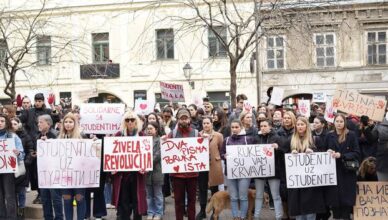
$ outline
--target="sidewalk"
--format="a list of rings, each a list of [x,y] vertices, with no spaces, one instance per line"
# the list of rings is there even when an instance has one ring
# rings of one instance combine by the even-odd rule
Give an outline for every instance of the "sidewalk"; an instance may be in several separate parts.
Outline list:
[[[27,194],[26,209],[26,220],[43,219],[43,214],[42,210],[41,205],[35,205],[31,203],[35,199],[36,195],[36,191],[33,192],[28,192]],[[174,205],[174,201],[171,197],[167,197],[169,198],[166,198],[166,207],[165,214],[163,219],[166,220],[174,220],[175,218]],[[270,220],[274,219],[274,211],[269,209],[270,208],[263,208],[261,215],[261,219],[264,220]],[[221,214],[220,216],[220,220],[232,220],[231,214],[231,210],[224,210]],[[103,219],[111,220],[115,220],[116,218],[116,210],[114,209],[108,209],[108,216]],[[200,208],[199,209],[199,204],[197,201],[196,206],[196,212],[198,212]],[[207,219],[209,219],[211,215],[207,215]],[[143,220],[147,219],[144,215]],[[33,218],[30,217],[33,216]]]

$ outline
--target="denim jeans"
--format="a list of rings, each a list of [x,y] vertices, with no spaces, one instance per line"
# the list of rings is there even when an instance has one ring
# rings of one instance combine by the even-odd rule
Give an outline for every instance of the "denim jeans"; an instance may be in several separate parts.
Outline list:
[[[155,184],[153,185],[146,185],[147,201],[147,205],[148,209],[147,212],[148,216],[157,216],[161,217],[163,214],[163,198],[162,185],[159,185]]]
[[[273,199],[275,211],[275,218],[278,219],[282,218],[283,214],[283,209],[280,194],[280,179],[268,179],[268,182],[270,187],[271,192]],[[254,217],[257,218],[261,215],[260,214],[262,207],[263,201],[264,187],[267,180],[267,179],[255,179],[256,196],[255,201],[255,210]]]
[[[63,209],[61,191],[60,189],[40,189],[40,193],[43,207],[44,219],[47,220],[63,220]],[[54,210],[55,218],[53,214],[53,209],[54,207]]]
[[[26,188],[24,187],[22,187],[20,191],[17,193],[18,199],[18,207],[21,208],[25,208],[26,198]]]
[[[105,183],[104,191],[105,203],[108,204],[112,204],[112,184],[110,183]]]
[[[0,218],[3,219],[14,219],[16,218],[17,206],[16,202],[15,183],[15,178],[13,173],[3,173],[5,174],[0,174]]]
[[[314,213],[312,214],[308,214],[295,216],[296,220],[315,220],[316,218],[316,214]]]
[[[229,179],[227,180],[228,184],[228,189],[227,187],[230,196],[232,213],[233,218],[239,217],[241,218],[245,218],[247,214],[248,208],[248,191],[250,182],[250,178],[245,178],[243,179]],[[240,202],[240,214],[239,211],[239,200]]]
[[[63,189],[62,192],[63,197],[64,205],[65,216],[66,220],[73,220],[73,212],[74,210],[73,205],[73,201],[75,198],[77,205],[77,220],[82,220],[85,218],[86,212],[85,190],[86,189],[79,188],[81,189]],[[67,198],[65,198],[69,196],[71,197]]]

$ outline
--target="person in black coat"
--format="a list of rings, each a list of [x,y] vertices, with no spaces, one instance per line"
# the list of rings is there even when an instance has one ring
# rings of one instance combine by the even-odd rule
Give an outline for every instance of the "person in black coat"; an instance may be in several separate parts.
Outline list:
[[[327,147],[325,145],[325,140],[328,133],[327,127],[327,123],[325,119],[321,116],[316,116],[313,120],[313,129],[312,133],[315,145],[317,149],[317,151],[323,152],[327,151]]]
[[[361,116],[360,120],[359,129],[359,145],[361,152],[362,159],[364,159],[371,156],[371,157],[375,157],[376,156],[377,148],[377,139],[376,137],[372,135],[372,131],[375,126],[375,125],[372,119],[371,121],[368,116]]]
[[[288,111],[284,113],[283,118],[283,122],[282,127],[280,127],[277,131],[278,136],[281,138],[281,143],[283,143],[281,147],[281,149],[286,149],[290,147],[288,146],[283,146],[285,143],[290,142],[291,138],[295,131],[296,119],[295,115],[292,111]],[[281,176],[280,189],[281,198],[283,202],[283,212],[285,216],[284,217],[289,219],[288,212],[287,195],[288,197],[286,179],[285,173]]]
[[[322,187],[307,187],[305,188],[291,188],[287,189],[288,195],[288,210],[290,216],[295,216],[297,220],[300,219],[315,219],[317,213],[322,213],[326,211],[325,204]],[[288,147],[283,149],[285,153],[290,153],[294,154],[303,153],[311,153],[317,150],[316,149],[310,129],[310,125],[306,117],[301,116],[297,118],[295,132],[292,136],[290,141],[283,145]]]
[[[255,210],[254,217],[257,218],[259,217],[263,202],[264,186],[267,181],[268,181],[272,196],[275,210],[275,219],[281,219],[283,215],[283,210],[282,203],[280,195],[280,178],[284,172],[284,154],[278,147],[282,145],[281,142],[281,138],[277,134],[272,128],[272,120],[266,119],[261,121],[260,126],[260,131],[256,138],[256,142],[259,144],[271,144],[274,149],[275,163],[275,176],[267,178],[257,178],[253,181],[255,181],[256,195],[255,206]]]
[[[333,212],[333,218],[349,219],[356,199],[356,187],[357,177],[356,172],[352,171],[346,169],[343,160],[360,160],[360,151],[357,137],[354,132],[347,129],[346,118],[343,114],[338,114],[334,119],[335,130],[327,135],[325,143],[334,158],[336,158],[337,186],[331,186],[327,188],[327,192],[325,193],[327,205],[331,205]]]
[[[384,119],[380,124],[376,125],[374,129],[372,131],[372,135],[378,139],[377,151],[376,156],[376,169],[379,182],[380,181],[388,181],[388,128],[388,113],[386,113],[386,117]]]

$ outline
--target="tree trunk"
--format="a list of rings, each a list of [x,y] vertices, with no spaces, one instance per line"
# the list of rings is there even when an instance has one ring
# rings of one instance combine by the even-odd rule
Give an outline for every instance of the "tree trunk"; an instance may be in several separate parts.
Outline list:
[[[230,59],[230,90],[231,104],[233,109],[237,108],[236,107],[236,103],[237,81],[237,76],[236,71],[238,62],[232,59]]]

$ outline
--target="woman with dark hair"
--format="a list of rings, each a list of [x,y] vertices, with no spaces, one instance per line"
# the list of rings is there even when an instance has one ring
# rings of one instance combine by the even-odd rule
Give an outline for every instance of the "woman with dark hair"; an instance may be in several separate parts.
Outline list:
[[[156,122],[148,122],[146,129],[146,135],[153,137],[153,170],[147,173],[146,178],[147,208],[148,206],[147,215],[147,220],[160,220],[163,215],[163,206],[164,201],[162,188],[163,184],[164,177],[161,170],[161,161],[160,138],[160,125]]]
[[[14,173],[1,173],[0,176],[0,219],[17,219],[17,208],[15,182],[15,177]],[[17,161],[13,162],[22,161],[24,158],[24,152],[21,140],[16,134],[12,132],[12,126],[8,116],[4,114],[0,114],[0,140],[12,139],[14,140],[16,149],[13,149],[13,153],[17,156]]]
[[[261,112],[257,114],[256,121],[257,127],[259,130],[260,126],[260,123],[265,120],[268,119],[267,114],[265,113]]]
[[[227,116],[223,110],[221,108],[217,107],[213,109],[213,125],[214,131],[218,132],[222,134],[224,138],[230,135],[230,129],[228,125],[228,120]]]
[[[158,126],[158,133],[162,134],[160,135],[165,135],[164,130],[161,125],[162,122],[160,121],[158,116],[157,113],[153,112],[151,112],[144,118],[146,119],[143,128],[143,134],[147,134],[147,125],[152,122],[152,123],[156,123]]]
[[[327,127],[327,123],[323,116],[316,116],[313,120],[313,126],[312,133],[314,140],[315,145],[317,149],[317,151],[327,151],[327,146],[325,146],[325,140],[328,132]]]
[[[190,104],[188,107],[189,113],[190,111],[191,119],[191,126],[192,126],[199,131],[203,130],[202,129],[202,122],[201,118],[198,117],[197,110],[197,106],[194,104]]]
[[[360,159],[360,151],[357,137],[353,131],[348,130],[346,125],[347,121],[345,116],[341,114],[335,115],[334,122],[335,130],[328,134],[326,140],[326,145],[334,158],[336,158],[337,182],[337,186],[330,187],[330,190],[327,194],[327,204],[332,206],[333,216],[336,219],[350,219],[350,218],[356,198],[357,176],[355,171],[351,171],[346,168],[344,162],[347,161]]]
[[[282,127],[283,116],[283,113],[281,109],[276,109],[278,110],[275,110],[272,117],[273,124],[273,128],[276,132],[277,131]]]
[[[26,170],[26,174],[17,178],[16,181],[16,186],[18,198],[18,214],[19,218],[24,216],[24,211],[26,199],[26,189],[29,185],[29,179],[31,166],[33,162],[36,158],[36,152],[34,149],[34,143],[33,143],[31,138],[23,128],[22,124],[18,118],[12,118],[11,121],[12,126],[12,130],[16,133],[21,140],[25,154],[24,162]]]

